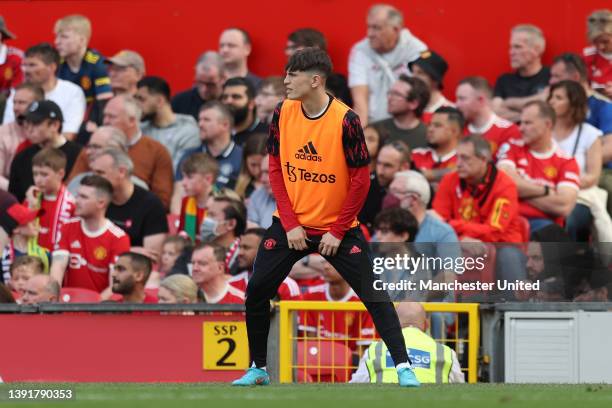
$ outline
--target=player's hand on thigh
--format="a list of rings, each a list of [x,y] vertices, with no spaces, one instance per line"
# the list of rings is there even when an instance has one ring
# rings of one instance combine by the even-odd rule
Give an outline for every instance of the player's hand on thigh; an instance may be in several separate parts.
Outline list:
[[[302,226],[299,226],[287,232],[287,237],[288,245],[289,249],[302,250],[307,249],[307,245],[306,241],[307,237],[306,233]]]
[[[328,232],[323,235],[321,240],[319,244],[319,253],[324,256],[335,256],[337,252],[341,242],[342,241],[335,237],[329,232]]]

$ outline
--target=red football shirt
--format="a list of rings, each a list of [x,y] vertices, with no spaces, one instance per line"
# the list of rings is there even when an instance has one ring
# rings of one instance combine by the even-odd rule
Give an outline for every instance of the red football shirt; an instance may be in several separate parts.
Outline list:
[[[24,55],[22,51],[16,48],[9,46],[3,46],[0,52],[0,92],[4,92],[8,94],[8,91],[22,83],[24,79],[22,68],[23,58]]]
[[[289,277],[287,277],[281,284],[278,290],[277,295],[280,300],[296,300],[300,298],[301,294],[300,289],[296,281]],[[248,284],[249,276],[248,270],[234,276],[229,280],[229,284],[243,292],[245,292]]]
[[[522,242],[520,219],[517,218],[519,209],[517,188],[513,180],[502,171],[497,171],[490,169],[483,184],[477,188],[463,187],[457,172],[448,173],[441,181],[433,202],[433,209],[447,222],[452,226],[460,237],[470,237],[486,242]]]
[[[64,277],[63,287],[80,287],[101,292],[109,286],[110,280],[109,276],[110,268],[120,254],[130,250],[130,243],[128,235],[121,229],[106,219],[106,225],[98,231],[88,231],[80,218],[73,218],[62,226],[58,242],[54,254],[64,254],[69,256],[69,262]]]
[[[583,52],[583,59],[587,68],[589,81],[594,89],[603,88],[607,83],[612,82],[612,61],[599,53],[595,47],[591,46],[584,49]]]
[[[323,338],[327,338],[343,342],[347,341],[347,345],[354,351],[357,345],[365,345],[370,344],[375,334],[374,325],[368,312],[342,311],[326,310],[328,311],[311,311],[299,313],[298,317],[300,330],[312,333]],[[337,300],[332,299],[329,293],[329,284],[323,286],[315,287],[309,292],[302,295],[302,300],[337,302],[360,302],[359,297],[350,289],[343,299]]]
[[[574,158],[566,154],[555,144],[549,152],[543,153],[532,152],[520,139],[504,145],[500,148],[498,156],[498,165],[508,165],[515,169],[521,177],[539,185],[548,186],[553,189],[564,186],[579,190],[579,168]],[[563,227],[563,217],[554,217],[533,206],[523,199],[519,204],[519,214],[527,218],[550,218]]]
[[[38,236],[38,244],[52,252],[58,241],[60,227],[74,216],[75,204],[75,198],[63,185],[56,197],[44,197],[41,201],[41,208],[43,212],[39,219],[40,230]]]
[[[511,140],[517,139],[521,139],[521,134],[519,128],[513,123],[493,114],[488,122],[482,127],[478,128],[470,124],[467,125],[465,133],[468,134],[472,133],[476,134],[480,134],[490,143],[492,152],[495,158],[497,151],[501,145]]]
[[[428,147],[426,148],[415,148],[412,152],[412,160],[416,169],[422,170],[423,169],[428,170],[437,169],[456,168],[456,152],[455,150],[443,156],[438,156],[434,149]]]
[[[206,303],[213,304],[244,304],[245,298],[244,292],[236,288],[228,283],[226,285],[223,291],[219,295],[214,298],[207,298],[205,294]]]

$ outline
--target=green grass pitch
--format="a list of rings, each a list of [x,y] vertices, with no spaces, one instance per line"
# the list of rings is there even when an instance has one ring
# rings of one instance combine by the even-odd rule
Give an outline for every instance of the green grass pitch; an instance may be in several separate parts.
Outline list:
[[[68,384],[0,384],[0,408],[11,406],[20,407],[105,407],[141,407],[146,408],[169,407],[177,408],[190,407],[206,408],[229,407],[252,408],[258,407],[311,408],[335,407],[342,408],[365,407],[371,408],[382,407],[388,408],[401,407],[420,408],[433,407],[456,408],[483,408],[493,407],[548,408],[571,407],[575,408],[598,407],[612,408],[612,385],[517,385],[501,384],[429,385],[416,389],[402,389],[394,385],[357,385],[337,384],[273,385],[265,387],[238,388],[223,384]],[[59,389],[70,388],[74,390],[75,399],[70,401],[8,401],[8,389],[32,389]]]

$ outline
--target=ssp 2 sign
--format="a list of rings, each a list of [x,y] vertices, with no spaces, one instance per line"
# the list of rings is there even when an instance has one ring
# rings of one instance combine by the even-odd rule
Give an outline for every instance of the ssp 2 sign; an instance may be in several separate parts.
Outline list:
[[[249,354],[246,325],[246,322],[203,322],[203,368],[206,370],[243,370],[248,367],[249,359]]]

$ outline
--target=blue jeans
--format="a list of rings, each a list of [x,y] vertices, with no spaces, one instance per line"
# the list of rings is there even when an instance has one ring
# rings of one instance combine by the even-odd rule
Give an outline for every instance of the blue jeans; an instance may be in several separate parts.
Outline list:
[[[526,270],[526,263],[527,259],[524,253],[517,247],[510,245],[505,245],[503,246],[496,246],[497,250],[496,255],[496,278],[499,280],[505,280],[511,282],[513,282],[517,280],[522,281],[526,280],[527,275]],[[507,291],[502,294],[506,300],[514,300],[514,293],[511,291]]]
[[[545,218],[529,218],[528,220],[530,227],[530,233],[532,233],[536,231],[549,225],[554,223],[551,219]]]
[[[566,229],[572,240],[576,242],[588,242],[591,234],[591,226],[593,221],[593,217],[589,208],[582,204],[576,204],[576,205],[571,213],[567,218],[566,223]]]

